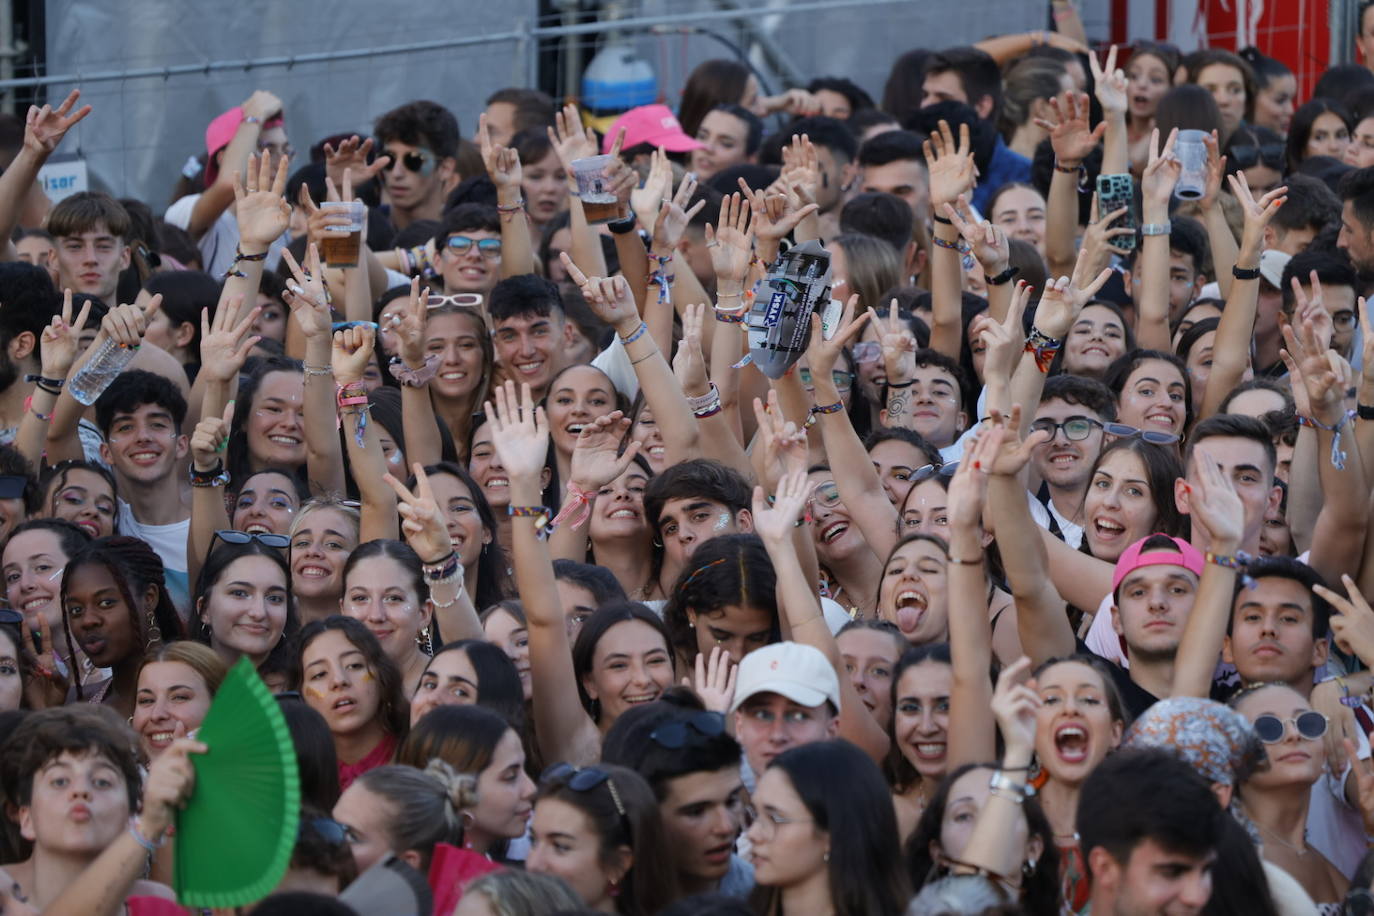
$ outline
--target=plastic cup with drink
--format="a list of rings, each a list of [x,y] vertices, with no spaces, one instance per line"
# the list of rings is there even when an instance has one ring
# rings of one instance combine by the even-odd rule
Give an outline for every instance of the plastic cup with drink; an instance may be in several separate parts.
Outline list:
[[[572,160],[571,164],[578,187],[578,192],[588,224],[605,223],[620,218],[620,204],[611,187],[606,172],[614,157],[610,155],[599,155]]]
[[[347,225],[340,224],[327,227],[321,242],[320,251],[327,265],[333,267],[356,267],[360,256],[362,236],[366,214],[366,206],[361,200],[343,202],[327,201],[318,205],[329,214],[339,214],[349,217]]]

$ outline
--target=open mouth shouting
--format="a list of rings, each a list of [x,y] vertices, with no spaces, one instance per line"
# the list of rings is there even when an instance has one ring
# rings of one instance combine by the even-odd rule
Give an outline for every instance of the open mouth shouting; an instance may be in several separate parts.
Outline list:
[[[1085,762],[1089,755],[1089,738],[1086,728],[1077,722],[1067,722],[1055,728],[1054,737],[1055,750],[1060,759],[1066,763],[1075,764]]]

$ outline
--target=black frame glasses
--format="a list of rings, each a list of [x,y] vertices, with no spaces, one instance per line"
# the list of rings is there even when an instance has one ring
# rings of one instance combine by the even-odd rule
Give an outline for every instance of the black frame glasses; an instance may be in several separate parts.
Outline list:
[[[1047,417],[1033,421],[1030,427],[1031,431],[1044,431],[1050,434],[1049,441],[1053,441],[1061,430],[1068,441],[1083,441],[1091,435],[1094,428],[1103,429],[1105,425],[1100,421],[1092,418],[1080,416],[1072,416],[1058,423]]]
[[[214,538],[217,538],[227,544],[247,544],[255,540],[264,546],[278,549],[288,547],[291,539],[286,535],[271,533],[252,533],[229,529],[214,531]]]
[[[664,723],[653,730],[649,736],[652,741],[669,750],[679,750],[686,746],[699,744],[723,734],[725,730],[725,717],[717,712],[703,710],[694,713],[685,719]]]
[[[1310,710],[1286,719],[1270,714],[1257,715],[1252,724],[1257,735],[1264,744],[1277,744],[1285,739],[1288,724],[1292,723],[1299,736],[1308,740],[1320,739],[1325,735],[1328,728],[1328,721],[1325,715],[1314,710]]]
[[[1115,437],[1124,439],[1138,436],[1147,443],[1158,445],[1170,445],[1177,444],[1180,440],[1179,435],[1156,430],[1144,430],[1122,423],[1109,422],[1101,425],[1106,433]]]

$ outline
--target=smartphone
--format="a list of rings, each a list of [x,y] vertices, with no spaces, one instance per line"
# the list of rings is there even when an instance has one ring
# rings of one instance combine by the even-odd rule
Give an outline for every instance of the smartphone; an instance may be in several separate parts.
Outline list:
[[[1108,214],[1125,207],[1127,212],[1113,222],[1109,228],[1123,227],[1135,230],[1138,225],[1135,209],[1132,175],[1127,174],[1098,175],[1097,184],[1099,218],[1104,218]],[[1126,250],[1134,250],[1136,243],[1136,236],[1134,231],[1129,235],[1116,236],[1111,243]]]

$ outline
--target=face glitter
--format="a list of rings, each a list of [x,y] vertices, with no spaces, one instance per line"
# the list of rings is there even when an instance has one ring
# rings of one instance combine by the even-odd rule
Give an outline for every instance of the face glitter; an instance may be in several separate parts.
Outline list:
[[[727,512],[723,512],[718,517],[714,525],[714,531],[719,532],[723,531],[729,526],[731,519],[731,515]]]

